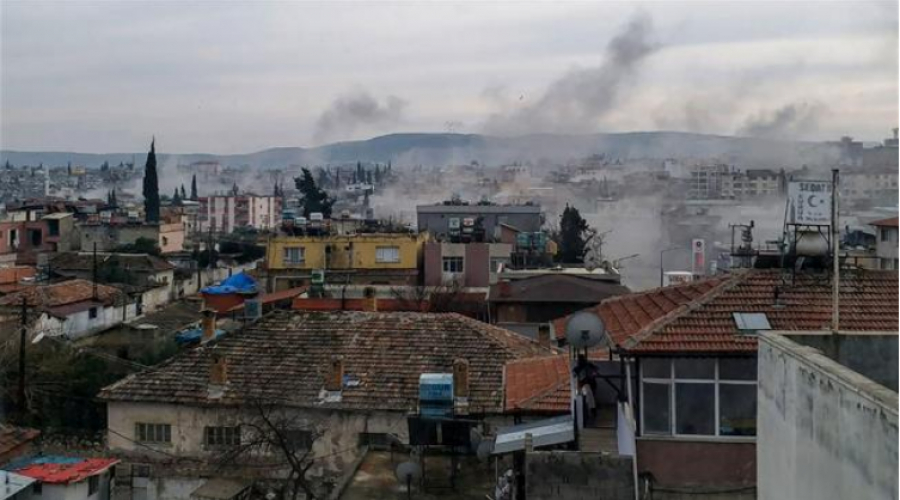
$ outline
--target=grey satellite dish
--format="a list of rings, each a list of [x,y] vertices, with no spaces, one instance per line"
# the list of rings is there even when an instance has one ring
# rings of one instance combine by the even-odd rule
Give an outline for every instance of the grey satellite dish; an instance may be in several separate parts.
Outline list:
[[[477,446],[476,455],[479,461],[485,462],[488,460],[494,449],[494,445],[493,441],[489,440],[484,440]]]
[[[417,480],[421,477],[421,469],[419,465],[414,462],[407,461],[399,464],[395,472],[398,480],[402,484],[409,484]]]
[[[476,449],[483,440],[481,433],[478,429],[474,427],[470,429],[470,446]]]
[[[593,347],[605,342],[607,338],[607,333],[602,319],[596,313],[585,311],[573,314],[567,323],[565,334],[568,344],[577,349],[588,348]]]

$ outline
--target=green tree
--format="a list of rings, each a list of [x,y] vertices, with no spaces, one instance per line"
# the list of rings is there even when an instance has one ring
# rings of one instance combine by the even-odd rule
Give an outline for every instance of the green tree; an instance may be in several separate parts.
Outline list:
[[[177,187],[174,189],[174,193],[172,199],[172,204],[173,206],[177,206],[181,205],[181,199],[179,191]]]
[[[581,216],[577,209],[567,204],[560,218],[560,227],[558,239],[559,247],[557,255],[558,260],[562,263],[573,264],[583,262],[583,257],[586,240],[585,236],[588,229],[588,224]]]
[[[121,245],[115,248],[113,252],[124,253],[133,253],[155,255],[159,256],[160,250],[155,240],[143,237],[139,237],[132,243]]]
[[[191,194],[190,199],[193,201],[198,201],[198,197],[197,184],[196,175],[195,173],[192,177],[191,186]]]
[[[160,200],[155,149],[155,137],[151,144],[150,150],[147,156],[143,181],[143,191],[146,222],[157,223],[160,221]]]
[[[309,217],[310,213],[321,212],[325,218],[330,218],[333,205],[335,201],[322,189],[317,185],[309,169],[304,167],[302,170],[302,176],[294,179],[296,187],[300,193],[301,197],[300,201],[303,207],[303,213],[304,217]]]
[[[181,200],[186,200],[188,199],[186,193],[185,187],[184,184],[182,184],[180,190],[180,196]]]

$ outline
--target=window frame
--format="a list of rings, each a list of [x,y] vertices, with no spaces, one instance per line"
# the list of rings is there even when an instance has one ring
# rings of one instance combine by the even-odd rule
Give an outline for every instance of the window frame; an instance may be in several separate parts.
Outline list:
[[[205,426],[203,434],[203,446],[206,448],[219,449],[240,446],[242,440],[240,425],[232,426],[221,426]]]
[[[98,309],[96,306],[92,307],[88,310],[89,314],[89,319],[93,320],[98,318]]]
[[[159,444],[166,445],[172,443],[172,425],[168,423],[159,423],[135,422],[135,441],[144,444]],[[162,439],[157,439],[160,435]],[[143,430],[143,439],[142,436],[142,428]]]
[[[88,497],[92,496],[99,492],[100,488],[99,479],[99,475],[95,474],[87,478],[88,486]]]
[[[393,264],[401,262],[400,247],[396,245],[385,245],[381,246],[376,246],[375,257],[375,263],[384,263]],[[388,252],[390,258],[385,258],[384,252]]]
[[[305,254],[305,246],[286,246],[282,248],[282,260],[285,265],[302,265],[306,263]],[[294,250],[298,251],[299,256],[299,260],[289,259],[290,252]]]
[[[757,435],[725,435],[721,433],[721,403],[720,388],[724,385],[746,385],[758,386],[758,372],[755,378],[742,380],[736,379],[721,379],[720,374],[720,361],[728,358],[714,357],[714,373],[712,379],[677,378],[675,374],[675,359],[710,359],[708,358],[694,358],[682,356],[672,356],[674,357],[643,358],[667,360],[669,369],[669,378],[644,377],[645,364],[641,363],[639,370],[640,437],[658,438],[693,439],[756,439]],[[683,434],[677,433],[677,387],[679,383],[713,384],[714,434]],[[646,409],[644,383],[668,386],[669,433],[647,432],[645,422]]]
[[[465,273],[465,261],[464,257],[460,256],[443,256],[442,259],[442,272],[446,273],[461,274]],[[455,263],[458,262],[458,270],[447,269],[449,268],[456,267],[452,265],[448,266],[448,263]]]

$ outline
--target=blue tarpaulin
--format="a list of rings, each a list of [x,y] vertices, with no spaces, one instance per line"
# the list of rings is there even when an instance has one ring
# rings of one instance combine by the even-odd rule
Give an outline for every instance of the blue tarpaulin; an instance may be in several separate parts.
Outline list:
[[[201,290],[202,293],[213,295],[222,295],[236,293],[255,293],[257,289],[256,281],[245,273],[241,272],[226,279],[218,285],[206,287]]]
[[[202,335],[202,328],[195,328],[182,331],[182,332],[176,335],[175,339],[176,343],[184,345],[200,342]],[[215,338],[219,337],[225,333],[224,330],[218,329],[215,332]]]

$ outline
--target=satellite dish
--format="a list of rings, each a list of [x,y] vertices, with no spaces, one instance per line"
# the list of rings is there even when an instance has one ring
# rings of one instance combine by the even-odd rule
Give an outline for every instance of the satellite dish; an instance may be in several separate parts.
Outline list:
[[[471,447],[476,448],[476,450],[483,440],[483,437],[478,429],[474,427],[470,429],[470,443]]]
[[[567,323],[565,335],[568,342],[571,346],[578,349],[594,347],[607,340],[607,333],[603,321],[597,314],[587,311],[582,311],[572,315]]]
[[[40,342],[44,337],[45,336],[44,332],[39,332],[34,338],[33,337],[32,344],[36,344]]]
[[[418,480],[421,476],[421,468],[417,463],[408,461],[399,464],[395,472],[398,480],[402,484],[409,484]]]
[[[488,460],[494,449],[494,445],[493,441],[489,440],[482,441],[477,447],[476,452],[477,459],[485,463]]]

